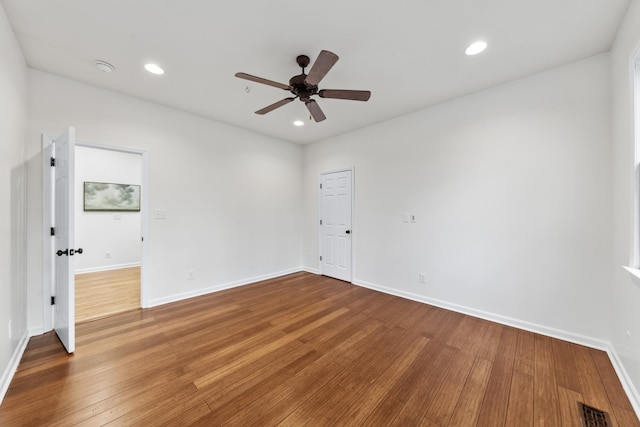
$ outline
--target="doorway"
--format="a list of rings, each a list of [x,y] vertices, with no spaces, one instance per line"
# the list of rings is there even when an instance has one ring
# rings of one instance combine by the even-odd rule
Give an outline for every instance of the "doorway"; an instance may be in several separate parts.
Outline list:
[[[140,190],[142,181],[142,156],[138,154],[83,146],[81,141],[77,141],[75,152],[75,245],[84,249],[83,255],[75,258],[75,305],[76,323],[93,320],[125,311],[140,308],[140,270],[142,241],[139,191],[129,193],[125,190]],[[105,196],[106,200],[127,197],[134,205],[123,210],[105,210],[92,208],[88,202],[92,194]],[[96,188],[106,187],[104,191],[96,192]]]
[[[320,174],[320,270],[321,274],[349,282],[352,282],[352,237],[353,233],[352,224],[353,194],[353,169],[345,169]]]
[[[56,192],[54,188],[55,172],[54,162],[52,158],[55,145],[54,140],[44,134],[42,138],[43,157],[43,233],[45,240],[43,248],[43,332],[58,330],[57,322],[54,318],[54,313],[58,312],[61,302],[65,307],[65,312],[69,313],[70,326],[75,324],[75,277],[72,273],[70,280],[61,282],[56,280],[55,273],[56,258],[52,236],[55,224],[53,211],[56,204]],[[148,307],[147,292],[148,273],[145,267],[148,256],[148,246],[143,236],[148,234],[148,215],[141,215],[148,211],[148,154],[146,150],[114,146],[83,141],[76,141],[73,136],[74,144],[80,147],[102,150],[103,155],[109,152],[125,153],[137,156],[140,166],[140,180],[141,184],[140,199],[140,216],[137,226],[137,239],[139,243],[138,252],[140,259],[138,266],[139,272],[139,307]],[[73,184],[69,190],[71,199],[78,198],[82,201],[83,195]],[[70,215],[73,225],[71,229],[75,231],[75,209],[70,209]],[[61,293],[73,296],[69,301],[58,298]],[[69,247],[78,248],[74,239],[68,242]],[[75,162],[69,162],[72,169],[71,176],[75,175]],[[75,130],[71,128],[62,135],[68,134],[75,135]],[[123,216],[119,218],[111,217],[114,222],[122,220]],[[63,258],[71,260],[81,258],[68,256]],[[60,217],[56,219],[58,223],[66,219]],[[51,228],[51,237],[49,232]]]

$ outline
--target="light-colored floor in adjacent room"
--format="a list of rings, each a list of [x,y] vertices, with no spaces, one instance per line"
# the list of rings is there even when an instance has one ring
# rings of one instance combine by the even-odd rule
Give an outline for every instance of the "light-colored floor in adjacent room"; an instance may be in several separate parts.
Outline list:
[[[75,307],[76,323],[92,320],[131,310],[140,308],[140,267],[131,267],[98,272],[77,274],[75,278],[76,289]]]

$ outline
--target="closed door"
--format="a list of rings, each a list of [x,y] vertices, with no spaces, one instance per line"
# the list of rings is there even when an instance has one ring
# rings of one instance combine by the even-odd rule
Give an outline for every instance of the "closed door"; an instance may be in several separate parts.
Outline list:
[[[352,204],[352,170],[346,170],[321,174],[321,217],[320,221],[321,247],[321,274],[350,282],[352,278]]]

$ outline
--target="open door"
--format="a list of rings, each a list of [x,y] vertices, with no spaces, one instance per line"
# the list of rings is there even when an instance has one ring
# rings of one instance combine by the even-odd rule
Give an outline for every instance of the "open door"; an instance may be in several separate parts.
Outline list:
[[[54,175],[55,179],[54,214],[55,218],[54,243],[54,288],[53,292],[54,306],[53,326],[61,342],[69,353],[73,353],[75,349],[75,269],[74,256],[76,252],[74,244],[74,173],[75,141],[75,129],[70,127],[54,141],[55,153]]]

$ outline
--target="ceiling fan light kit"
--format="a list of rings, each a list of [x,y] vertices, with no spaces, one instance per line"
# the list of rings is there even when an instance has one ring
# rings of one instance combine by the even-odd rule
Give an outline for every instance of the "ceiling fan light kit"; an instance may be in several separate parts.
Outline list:
[[[317,95],[321,98],[327,98],[347,100],[367,101],[371,96],[371,91],[332,89],[319,89],[318,85],[339,59],[338,55],[326,50],[322,50],[307,75],[304,70],[310,65],[310,58],[305,55],[299,55],[296,59],[297,64],[302,68],[302,73],[291,78],[288,85],[240,72],[236,73],[236,77],[286,90],[292,93],[295,97],[287,97],[255,112],[256,114],[263,115],[291,102],[297,98],[304,103],[315,122],[324,121],[326,117],[319,105],[312,97]]]

